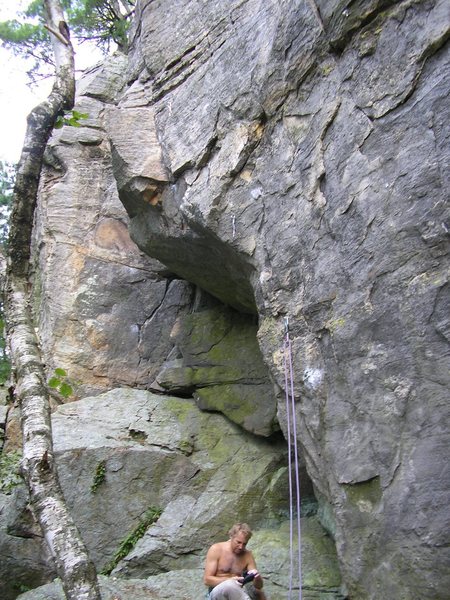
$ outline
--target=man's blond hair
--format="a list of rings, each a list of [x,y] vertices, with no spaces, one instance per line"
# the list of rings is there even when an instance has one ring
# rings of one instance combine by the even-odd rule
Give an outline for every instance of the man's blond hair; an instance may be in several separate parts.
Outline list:
[[[231,528],[228,533],[231,539],[232,538],[242,531],[246,537],[248,542],[252,535],[252,532],[248,524],[244,523],[235,523]]]

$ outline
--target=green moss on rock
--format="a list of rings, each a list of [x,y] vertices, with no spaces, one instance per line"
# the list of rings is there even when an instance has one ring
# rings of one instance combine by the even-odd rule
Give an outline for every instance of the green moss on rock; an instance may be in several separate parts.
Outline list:
[[[184,423],[189,417],[193,417],[195,413],[195,406],[190,402],[170,396],[165,399],[166,406],[170,412],[174,414],[174,415],[180,423]]]
[[[345,485],[346,492],[348,501],[355,506],[362,512],[370,512],[373,508],[381,499],[382,494],[379,477],[376,477],[367,481],[359,483]]]

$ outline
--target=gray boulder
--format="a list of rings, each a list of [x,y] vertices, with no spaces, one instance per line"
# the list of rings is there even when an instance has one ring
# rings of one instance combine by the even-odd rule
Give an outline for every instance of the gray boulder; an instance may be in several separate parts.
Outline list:
[[[59,407],[53,416],[52,423],[59,478],[66,500],[94,562],[100,570],[108,566],[122,542],[138,524],[148,509],[152,507],[163,511],[158,523],[149,530],[146,538],[150,546],[139,561],[140,574],[151,575],[175,568],[189,568],[191,556],[197,566],[197,555],[237,519],[250,521],[254,525],[276,523],[286,509],[287,462],[284,441],[264,441],[245,433],[221,415],[199,411],[192,399],[183,399],[127,389],[117,389],[93,398],[88,398]],[[133,576],[137,568],[132,554],[118,570],[128,576]]]

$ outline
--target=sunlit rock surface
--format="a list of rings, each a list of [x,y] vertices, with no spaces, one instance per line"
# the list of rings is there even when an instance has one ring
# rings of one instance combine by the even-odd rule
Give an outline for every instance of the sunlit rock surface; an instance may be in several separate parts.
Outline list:
[[[79,128],[67,127],[56,131],[48,145],[41,182],[35,232],[35,276],[34,280],[35,310],[44,358],[51,376],[54,368],[65,368],[77,398],[101,392],[119,385],[146,387],[172,349],[169,335],[176,317],[191,305],[192,287],[185,281],[163,278],[164,267],[157,261],[143,255],[131,239],[128,230],[128,217],[118,198],[117,187],[112,173],[110,143],[105,133],[106,111],[112,104],[123,86],[125,57],[117,54],[85,75],[78,89],[78,109],[88,116]],[[122,124],[122,131],[129,132],[130,128]]]

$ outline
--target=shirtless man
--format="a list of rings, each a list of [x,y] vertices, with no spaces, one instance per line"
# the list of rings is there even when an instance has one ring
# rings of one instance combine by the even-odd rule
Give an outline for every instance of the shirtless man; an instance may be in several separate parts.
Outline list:
[[[266,600],[266,596],[262,590],[263,584],[262,576],[258,573],[253,555],[246,547],[252,533],[248,525],[244,523],[237,523],[229,530],[229,541],[216,543],[211,546],[207,554],[204,575],[204,582],[210,589],[209,600]],[[242,574],[244,569],[255,576],[251,584],[244,588]]]

